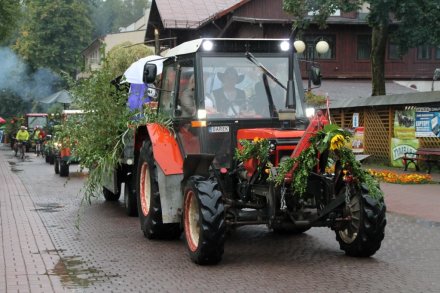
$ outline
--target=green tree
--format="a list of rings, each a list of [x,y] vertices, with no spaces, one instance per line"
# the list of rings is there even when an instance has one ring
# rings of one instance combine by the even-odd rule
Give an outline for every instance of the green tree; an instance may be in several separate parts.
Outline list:
[[[101,0],[99,1],[95,1],[91,6],[91,12],[94,28],[93,37],[95,38],[110,33],[118,32],[120,27],[125,27],[139,19],[143,15],[144,11],[149,5],[150,2],[146,0],[107,0],[105,1]]]
[[[19,19],[20,13],[20,2],[16,0],[0,0],[0,43],[3,43],[13,32]]]
[[[20,30],[20,35],[15,44],[15,49],[31,66],[34,69],[41,67],[49,68],[58,73],[63,72],[67,72],[73,77],[81,61],[80,53],[88,44],[91,38],[91,23],[88,17],[89,13],[87,0],[76,1],[56,0],[51,1],[37,0],[26,1],[25,16],[26,20]]]
[[[23,100],[22,98],[14,93],[10,90],[0,89],[0,116],[6,119],[11,117],[23,115],[28,112],[32,109],[32,102]]]
[[[327,18],[337,10],[346,11],[357,11],[362,3],[368,3],[370,11],[367,19],[368,23],[372,30],[372,45],[371,58],[372,84],[372,96],[383,95],[386,93],[385,84],[385,55],[387,42],[391,39],[395,43],[399,45],[401,55],[406,53],[409,48],[421,45],[440,45],[440,2],[437,0],[373,0],[366,1],[358,0],[283,0],[283,9],[287,12],[293,15],[295,19],[294,26],[301,30],[305,30],[312,21],[317,23],[320,28],[325,28]],[[312,17],[307,16],[309,12],[312,12]]]
[[[122,75],[125,71],[132,63],[141,58],[154,54],[154,49],[141,44],[133,45],[129,42],[125,42],[112,48],[108,53],[105,65],[107,70],[114,76]]]

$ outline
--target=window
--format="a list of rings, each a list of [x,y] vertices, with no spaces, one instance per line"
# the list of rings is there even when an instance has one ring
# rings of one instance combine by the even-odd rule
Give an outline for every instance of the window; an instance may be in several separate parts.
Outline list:
[[[435,59],[440,59],[440,47],[437,47],[435,50]]]
[[[390,42],[388,45],[388,59],[393,60],[399,60],[401,59],[400,50],[399,46],[397,44]]]
[[[360,60],[368,60],[370,59],[371,47],[371,35],[358,35],[357,40],[357,59]]]
[[[332,35],[320,36],[305,35],[307,36],[304,36],[304,41],[306,45],[306,49],[304,53],[304,57],[308,60],[325,59],[334,59],[335,57],[335,49],[336,47],[335,42],[336,38]],[[326,41],[329,45],[329,50],[324,54],[319,54],[316,50],[316,44],[322,40]]]
[[[192,117],[196,113],[195,90],[195,83],[194,68],[192,60],[188,60],[180,63],[179,84],[179,93],[176,105],[176,115],[183,117]]]
[[[427,45],[425,45],[417,47],[417,59],[420,60],[430,60],[431,58],[431,47]]]
[[[173,66],[169,66],[164,68],[163,72],[162,91],[160,91],[159,106],[160,111],[166,114],[171,115],[174,108],[174,98],[175,96],[174,87],[176,76],[176,68]]]

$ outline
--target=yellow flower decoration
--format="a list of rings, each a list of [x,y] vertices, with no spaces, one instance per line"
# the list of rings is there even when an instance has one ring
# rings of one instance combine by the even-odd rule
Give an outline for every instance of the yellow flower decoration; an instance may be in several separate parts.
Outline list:
[[[330,150],[335,150],[339,149],[345,145],[345,139],[343,135],[339,134],[337,134],[331,139],[330,146]]]

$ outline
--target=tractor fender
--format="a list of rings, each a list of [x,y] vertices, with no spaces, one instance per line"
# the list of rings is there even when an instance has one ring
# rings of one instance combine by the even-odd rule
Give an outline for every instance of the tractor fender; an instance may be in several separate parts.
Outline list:
[[[185,157],[183,165],[184,181],[191,176],[195,175],[199,175],[205,177],[205,178],[209,177],[209,168],[216,154],[189,154]]]
[[[64,149],[63,147],[60,151],[60,156],[62,159],[66,157],[70,157],[71,156],[71,152],[70,148],[66,147]]]
[[[183,174],[183,158],[180,149],[176,140],[173,134],[165,127],[161,125],[156,123],[152,123],[147,125],[148,134],[152,144],[153,148],[153,152],[154,158],[157,163],[160,167],[166,176],[170,175]]]

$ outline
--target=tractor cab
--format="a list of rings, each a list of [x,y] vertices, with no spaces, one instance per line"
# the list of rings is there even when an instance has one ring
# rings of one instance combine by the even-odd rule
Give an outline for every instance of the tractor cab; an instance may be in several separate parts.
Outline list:
[[[300,138],[309,121],[305,118],[304,91],[297,61],[294,57],[293,48],[286,39],[199,39],[185,43],[170,50],[164,63],[161,88],[158,103],[158,110],[173,120],[183,156],[202,154],[215,154],[214,163],[215,168],[231,168],[233,154],[239,139],[252,139],[256,136],[269,138],[274,136],[274,129],[284,130],[285,137],[291,140],[292,136]],[[147,64],[145,71],[151,73],[154,66]]]

